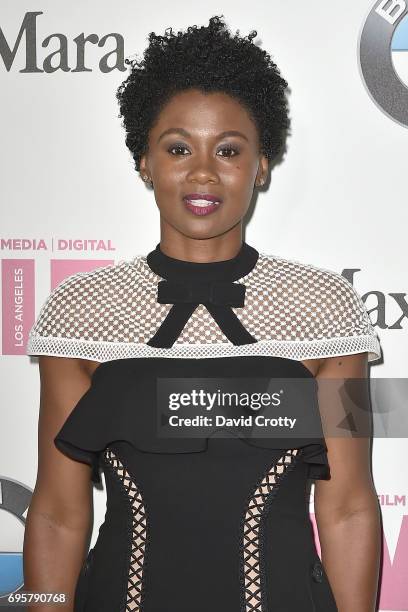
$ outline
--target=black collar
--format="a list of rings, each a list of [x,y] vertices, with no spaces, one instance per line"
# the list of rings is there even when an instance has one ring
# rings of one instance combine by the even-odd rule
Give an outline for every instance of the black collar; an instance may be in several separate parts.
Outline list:
[[[239,252],[232,258],[225,260],[210,262],[194,262],[173,258],[165,254],[161,249],[159,244],[146,256],[147,263],[151,270],[163,278],[170,280],[192,280],[196,281],[227,280],[234,281],[244,277],[254,269],[259,257],[259,252],[244,241],[241,245]]]
[[[244,284],[234,282],[246,276],[254,269],[259,257],[258,251],[243,241],[238,253],[231,259],[212,262],[194,262],[173,258],[163,253],[159,244],[147,256],[147,263],[151,270],[164,279],[158,283],[156,300],[161,304],[173,304],[161,325],[147,344],[159,348],[167,348],[172,346],[179,336],[187,322],[199,304],[204,304],[226,337],[236,345],[256,342],[256,340],[246,329],[231,308],[244,306],[246,288]]]

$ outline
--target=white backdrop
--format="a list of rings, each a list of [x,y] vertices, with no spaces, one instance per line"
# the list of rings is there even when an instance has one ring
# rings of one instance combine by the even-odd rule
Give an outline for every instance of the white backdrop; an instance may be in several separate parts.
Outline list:
[[[21,559],[25,511],[36,476],[39,382],[37,361],[24,356],[24,349],[10,337],[12,306],[10,273],[21,258],[25,277],[25,313],[23,340],[51,289],[51,265],[56,277],[109,260],[118,261],[149,252],[159,242],[159,217],[153,196],[136,175],[119,120],[115,91],[127,72],[101,72],[98,61],[117,45],[111,36],[102,48],[93,43],[86,44],[84,61],[89,71],[73,72],[77,62],[74,38],[81,34],[103,36],[113,32],[123,37],[125,57],[144,51],[149,31],[163,32],[168,25],[180,30],[194,23],[205,25],[213,14],[223,14],[232,30],[258,30],[257,40],[271,53],[290,85],[292,129],[285,161],[274,168],[268,190],[260,194],[247,224],[245,239],[259,250],[340,272],[355,268],[354,285],[367,304],[380,338],[385,361],[371,367],[371,377],[407,378],[407,316],[391,329],[403,313],[391,294],[407,292],[406,241],[408,219],[405,182],[408,131],[405,126],[389,117],[370,96],[360,73],[358,46],[359,35],[370,10],[379,3],[372,0],[288,2],[284,0],[263,0],[250,6],[242,0],[208,1],[204,3],[158,0],[149,4],[126,0],[116,4],[105,0],[37,0],[2,0],[0,11],[0,47],[6,56],[4,39],[12,50],[27,12],[42,12],[30,22],[29,42],[23,33],[10,68],[0,55],[1,200],[3,217],[1,226],[3,353],[1,360],[2,390],[0,429],[0,568],[5,572],[0,580],[0,593],[15,581]],[[373,473],[383,513],[384,531],[384,561],[380,610],[408,611],[408,587],[403,577],[408,575],[407,458],[405,439],[376,439],[374,444]],[[55,32],[67,36],[69,71],[25,72],[27,44],[36,47],[38,69],[42,69],[44,59],[60,46],[55,36],[45,48],[42,41]],[[96,490],[94,540],[104,515],[105,494]],[[406,53],[394,58],[401,77],[408,76]],[[100,240],[109,250],[92,250],[92,245],[66,241]],[[65,268],[52,261],[65,260]]]

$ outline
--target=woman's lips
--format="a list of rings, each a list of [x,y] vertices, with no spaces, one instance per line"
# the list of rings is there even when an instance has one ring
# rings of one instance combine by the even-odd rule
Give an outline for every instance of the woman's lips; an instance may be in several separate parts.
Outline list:
[[[210,214],[216,211],[219,207],[221,203],[221,199],[216,199],[215,196],[207,195],[192,194],[184,197],[183,201],[187,209],[197,216],[202,216]]]

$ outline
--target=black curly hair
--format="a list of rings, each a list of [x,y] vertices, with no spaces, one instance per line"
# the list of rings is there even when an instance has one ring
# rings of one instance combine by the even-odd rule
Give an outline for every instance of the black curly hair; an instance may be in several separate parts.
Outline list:
[[[123,117],[122,124],[126,131],[126,144],[132,155],[136,171],[140,171],[140,160],[147,148],[148,134],[161,109],[174,94],[193,88],[206,92],[222,92],[228,94],[244,105],[257,126],[261,145],[261,152],[269,159],[273,159],[280,151],[283,144],[285,132],[290,124],[285,90],[288,85],[268,53],[251,42],[257,35],[257,31],[251,31],[246,38],[239,35],[239,29],[233,37],[220,15],[211,17],[208,26],[189,26],[185,32],[179,31],[176,35],[171,27],[166,29],[164,37],[152,32],[148,36],[149,46],[145,49],[142,61],[126,59],[125,63],[131,66],[130,73],[117,90],[116,95],[120,109],[119,117]]]

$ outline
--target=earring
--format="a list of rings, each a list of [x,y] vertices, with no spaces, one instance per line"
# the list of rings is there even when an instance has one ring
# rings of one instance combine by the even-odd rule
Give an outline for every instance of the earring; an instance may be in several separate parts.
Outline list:
[[[262,177],[259,181],[258,186],[263,186],[265,182],[265,181]]]
[[[142,175],[142,177],[141,177],[143,181],[149,183],[152,187],[153,183],[152,180],[146,175]]]

